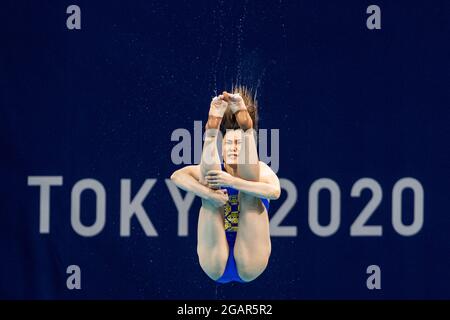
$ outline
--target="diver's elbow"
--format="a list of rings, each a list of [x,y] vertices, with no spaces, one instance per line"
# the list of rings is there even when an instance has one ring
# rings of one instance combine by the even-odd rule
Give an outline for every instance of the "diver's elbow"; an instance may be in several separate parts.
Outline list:
[[[275,199],[273,200],[276,200],[280,198],[281,194],[281,188],[277,188],[275,194]]]
[[[170,180],[174,182],[177,180],[178,176],[178,174],[176,170],[175,173],[174,171],[170,177]]]
[[[271,192],[270,200],[275,200],[279,199],[279,198],[281,194],[281,189],[279,188],[275,188],[277,189],[273,190],[272,194]]]

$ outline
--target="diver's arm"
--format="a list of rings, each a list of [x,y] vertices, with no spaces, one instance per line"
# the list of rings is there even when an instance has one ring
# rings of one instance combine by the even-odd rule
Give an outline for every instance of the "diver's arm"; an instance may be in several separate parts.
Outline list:
[[[261,182],[248,181],[237,177],[233,177],[235,178],[232,187],[240,191],[253,196],[260,198],[264,198],[272,200],[275,200],[279,198],[281,192],[279,184],[278,177],[276,180],[278,184],[264,182],[260,181]]]
[[[281,192],[279,180],[275,173],[264,163],[260,162],[260,181],[257,182],[253,181],[248,181],[231,175],[223,171],[214,170],[209,172],[205,179],[210,187],[221,187],[228,186],[236,189],[240,191],[259,198],[265,198],[275,200],[279,198]]]
[[[176,186],[185,191],[194,193],[195,195],[207,200],[209,195],[212,190],[209,188],[203,185],[198,181],[199,171],[199,165],[190,165],[192,166],[187,166],[175,171],[171,176],[170,179],[174,182]]]
[[[182,168],[176,171],[172,174],[170,178],[175,184],[179,188],[188,192],[191,192],[203,199],[213,202],[214,204],[221,205],[225,204],[228,199],[228,196],[225,196],[224,193],[219,190],[213,190],[203,185],[199,182],[200,172],[200,167],[197,165],[190,165]]]

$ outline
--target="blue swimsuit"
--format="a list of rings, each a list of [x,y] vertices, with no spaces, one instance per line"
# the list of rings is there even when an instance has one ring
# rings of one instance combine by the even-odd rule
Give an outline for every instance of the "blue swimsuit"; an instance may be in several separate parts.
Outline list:
[[[229,255],[225,269],[223,275],[219,279],[215,280],[220,283],[226,283],[234,281],[245,283],[245,281],[241,279],[238,273],[236,263],[234,257],[234,247],[237,233],[240,208],[238,198],[239,192],[237,189],[226,187],[228,193],[229,199],[224,208],[225,232],[228,244],[229,244]],[[269,200],[264,198],[260,198],[267,211],[269,210]]]

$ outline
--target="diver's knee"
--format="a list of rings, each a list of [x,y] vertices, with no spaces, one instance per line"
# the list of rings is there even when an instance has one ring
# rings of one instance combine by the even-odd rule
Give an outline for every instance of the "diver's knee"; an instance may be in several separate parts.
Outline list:
[[[228,257],[228,253],[223,250],[214,249],[212,250],[205,250],[201,248],[197,248],[197,251],[200,265],[203,270],[211,279],[216,280],[220,278],[224,273]]]
[[[263,273],[267,266],[267,262],[264,263],[259,265],[250,266],[244,265],[237,266],[237,270],[240,278],[244,281],[249,282],[254,280],[260,276]]]
[[[261,275],[267,267],[270,255],[270,249],[266,250],[262,250],[258,255],[251,255],[244,253],[235,252],[235,259],[238,273],[241,279],[247,282],[251,281],[255,279]]]

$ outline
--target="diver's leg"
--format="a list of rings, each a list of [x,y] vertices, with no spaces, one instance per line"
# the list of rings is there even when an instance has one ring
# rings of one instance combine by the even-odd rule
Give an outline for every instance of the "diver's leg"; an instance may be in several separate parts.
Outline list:
[[[197,251],[200,264],[205,273],[212,279],[216,280],[221,277],[225,269],[229,253],[229,249],[225,234],[223,212],[223,207],[213,207],[207,200],[202,200],[202,206],[199,213],[198,228],[198,236]]]
[[[246,193],[240,192],[239,197],[240,208],[239,225],[234,252],[236,263],[240,277],[245,281],[251,281],[260,275],[265,269],[268,263],[271,250],[269,220],[267,211],[260,199]],[[259,181],[259,163],[255,141],[253,137],[252,129],[248,129],[244,134],[242,148],[240,154],[246,155],[246,159],[239,161],[237,167],[238,176],[243,179],[253,181]]]
[[[225,269],[228,257],[229,249],[225,234],[223,212],[223,207],[214,207],[209,201],[202,199],[202,206],[199,213],[198,228],[198,236],[197,251],[201,267],[211,279],[216,280],[221,277]],[[222,99],[214,98],[211,104],[206,130],[205,138],[200,166],[201,175],[200,182],[205,183],[205,176],[209,170],[221,170],[220,160],[217,149],[217,137],[221,121],[227,105]]]
[[[205,177],[208,171],[213,170],[221,170],[220,160],[217,148],[217,138],[220,132],[220,125],[224,114],[227,108],[227,103],[219,97],[215,97],[211,103],[210,109],[208,117],[208,121],[206,125],[205,136],[200,165],[200,169],[201,173],[200,182],[205,183]]]
[[[259,177],[260,171],[259,161],[256,144],[255,136],[253,128],[250,128],[245,131],[241,130],[242,136],[241,152],[239,152],[237,168],[237,175],[241,178],[245,180],[252,181],[259,181]]]
[[[239,226],[234,251],[235,260],[239,275],[245,281],[251,281],[258,277],[265,269],[267,265],[271,251],[269,220],[267,211],[260,199],[250,195],[241,192],[239,195],[240,211],[239,218]],[[240,178],[251,181],[259,181],[260,168],[252,120],[242,99],[235,95],[229,98],[231,100],[230,107],[236,115],[236,119],[242,130],[242,139],[241,150],[239,154],[237,169],[237,174]],[[233,106],[233,97],[235,103]]]
[[[259,199],[256,202],[252,200],[248,201],[242,197],[243,193],[240,193],[240,205],[239,224],[236,241],[234,249],[234,254],[239,275],[245,281],[251,281],[260,275],[265,269],[268,263],[271,251],[271,246],[269,222],[268,214],[266,209]]]
[[[256,143],[256,136],[253,122],[242,97],[238,94],[231,94],[224,92],[224,98],[228,101],[230,109],[232,110],[241,129],[242,138],[241,149],[238,157],[237,174],[240,178],[251,181],[259,181],[259,162]]]

